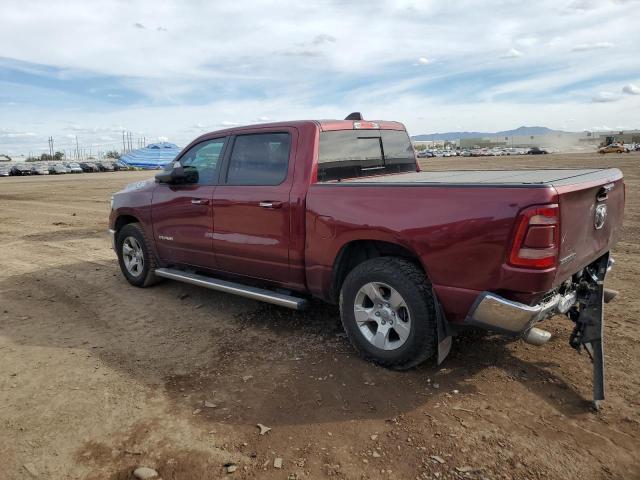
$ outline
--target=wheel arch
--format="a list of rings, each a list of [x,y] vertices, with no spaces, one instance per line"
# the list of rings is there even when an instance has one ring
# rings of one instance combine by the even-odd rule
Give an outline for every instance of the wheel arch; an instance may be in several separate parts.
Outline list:
[[[122,214],[117,217],[114,226],[114,230],[117,232],[122,229],[125,225],[133,223],[141,223],[139,219],[132,215],[128,214]]]
[[[426,270],[422,264],[418,255],[408,247],[401,244],[383,240],[365,239],[347,241],[340,249],[334,261],[332,272],[330,295],[332,301],[336,302],[339,297],[343,282],[347,276],[355,267],[368,260],[380,257],[397,257],[406,259],[413,263],[423,271],[427,275]]]

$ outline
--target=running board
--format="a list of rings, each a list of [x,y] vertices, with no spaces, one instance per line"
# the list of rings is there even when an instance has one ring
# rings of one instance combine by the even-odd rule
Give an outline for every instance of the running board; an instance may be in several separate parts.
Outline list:
[[[227,293],[238,295],[243,297],[297,310],[301,310],[307,307],[307,301],[304,299],[284,294],[274,292],[264,289],[218,279],[202,275],[169,268],[160,268],[155,270],[155,274],[159,277],[175,280]]]

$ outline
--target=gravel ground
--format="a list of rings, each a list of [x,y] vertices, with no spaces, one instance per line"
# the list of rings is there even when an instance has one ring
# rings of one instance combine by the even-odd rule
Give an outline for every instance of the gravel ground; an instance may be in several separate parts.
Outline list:
[[[617,263],[607,283],[622,294],[606,311],[607,400],[599,413],[590,410],[591,366],[586,356],[576,354],[567,343],[572,323],[558,316],[547,322],[554,339],[540,348],[472,331],[456,338],[451,355],[439,369],[431,362],[407,372],[386,371],[357,358],[341,331],[336,308],[319,304],[303,314],[170,281],[148,289],[131,288],[121,276],[106,234],[110,194],[129,182],[149,177],[149,172],[128,172],[0,179],[1,262],[0,294],[0,479],[130,479],[139,465],[155,468],[164,479],[266,478],[271,479],[337,478],[432,479],[484,478],[545,479],[640,478],[640,351],[638,277],[640,273],[640,154],[600,156],[595,154],[424,160],[424,169],[605,166],[621,167],[628,183],[624,232],[614,252]],[[258,423],[272,428],[261,436]]]

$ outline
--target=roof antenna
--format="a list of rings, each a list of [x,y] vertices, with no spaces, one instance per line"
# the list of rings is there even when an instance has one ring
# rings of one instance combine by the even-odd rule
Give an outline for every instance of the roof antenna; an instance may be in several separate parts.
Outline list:
[[[359,112],[353,112],[346,117],[345,120],[363,120],[362,114]]]

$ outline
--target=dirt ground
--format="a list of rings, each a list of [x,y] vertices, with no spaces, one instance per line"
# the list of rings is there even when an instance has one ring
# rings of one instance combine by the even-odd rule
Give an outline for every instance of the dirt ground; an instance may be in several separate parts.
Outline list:
[[[234,478],[300,479],[312,478],[453,479],[463,478],[546,479],[640,479],[640,296],[638,292],[640,269],[640,154],[600,156],[593,154],[465,159],[457,158],[422,161],[425,169],[538,167],[617,166],[623,170],[628,188],[624,232],[614,252],[617,263],[607,283],[622,294],[606,311],[607,398],[601,411],[591,411],[591,365],[586,355],[579,355],[567,345],[572,323],[558,316],[547,323],[554,338],[541,348],[471,331],[455,339],[451,355],[440,368],[430,362],[406,373],[381,369],[358,358],[340,330],[337,309],[319,304],[303,314],[171,281],[146,289],[132,288],[121,275],[106,233],[110,194],[130,182],[151,176],[147,171],[0,179],[0,479],[130,479],[135,466],[144,465],[158,470],[164,480]],[[235,473],[227,474],[225,464],[237,464]],[[258,422],[272,428],[260,436]],[[274,468],[274,459],[282,458],[282,468]]]

